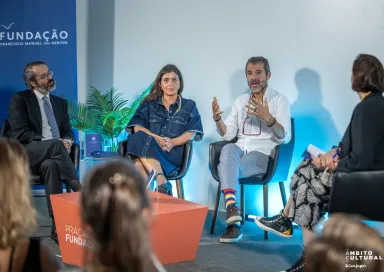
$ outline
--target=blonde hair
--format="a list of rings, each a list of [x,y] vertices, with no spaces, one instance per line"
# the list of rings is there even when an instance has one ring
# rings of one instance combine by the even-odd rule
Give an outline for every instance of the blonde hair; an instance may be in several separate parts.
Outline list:
[[[305,250],[305,272],[318,271],[316,272],[339,271],[343,272],[352,271],[356,271],[356,267],[349,267],[346,257],[348,252],[365,251],[372,251],[372,257],[384,258],[384,248],[382,239],[376,231],[363,223],[341,214],[333,214],[325,224],[321,236],[315,239],[309,244]],[[377,260],[364,260],[364,255],[362,260],[349,260],[350,265],[357,265],[365,268],[361,271],[378,272],[384,271],[384,265],[383,261]]]
[[[30,187],[29,183],[30,179],[30,175],[28,159],[23,147],[17,141],[0,138],[0,225],[0,249],[6,249],[14,246],[20,238],[26,237],[30,231],[34,229],[36,225],[36,214],[35,210],[32,206]]]

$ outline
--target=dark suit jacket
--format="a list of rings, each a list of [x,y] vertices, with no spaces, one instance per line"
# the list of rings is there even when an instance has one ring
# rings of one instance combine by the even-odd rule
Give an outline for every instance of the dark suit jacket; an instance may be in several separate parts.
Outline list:
[[[32,90],[25,90],[24,91],[16,92],[11,99],[8,110],[8,119],[10,126],[9,136],[17,140],[24,145],[28,144],[42,137],[42,118],[39,103],[36,96]],[[66,100],[57,96],[50,94],[50,100],[54,113],[55,117],[60,133],[60,138],[74,140],[74,134],[71,127],[68,115],[68,108]]]
[[[381,93],[372,93],[360,102],[354,109],[350,123],[346,131],[340,144],[341,153],[336,171],[350,172],[359,171],[380,170],[384,170],[384,98]]]

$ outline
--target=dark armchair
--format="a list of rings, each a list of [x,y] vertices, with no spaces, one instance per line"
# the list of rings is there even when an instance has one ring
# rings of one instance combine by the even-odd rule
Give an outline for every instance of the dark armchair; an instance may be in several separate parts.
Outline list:
[[[70,157],[75,166],[75,168],[78,173],[79,168],[80,158],[80,146],[77,144],[73,144],[71,148]],[[3,120],[1,131],[1,137],[9,137],[8,132],[9,134],[10,126],[8,120]],[[41,177],[37,175],[32,175],[31,185],[43,185],[44,183]],[[66,185],[66,191],[70,193],[70,189],[68,185]]]
[[[263,185],[264,216],[268,216],[268,184],[271,182],[279,182],[280,189],[283,205],[285,206],[287,201],[286,199],[284,183],[287,179],[292,158],[295,138],[294,137],[294,121],[291,117],[291,124],[292,136],[291,141],[287,144],[276,146],[273,151],[269,160],[267,173],[262,175],[255,175],[247,178],[239,179],[240,187],[240,208],[242,212],[242,225],[248,217],[245,213],[245,208],[244,185]],[[210,144],[209,151],[209,165],[213,178],[219,183],[217,193],[214,214],[211,226],[211,235],[214,231],[221,199],[221,185],[217,169],[222,148],[229,143],[234,143],[236,139],[230,142],[226,141],[221,141]],[[264,235],[265,239],[268,239],[268,232],[264,231]]]
[[[172,173],[171,174],[166,176],[167,181],[168,180],[175,180],[177,189],[178,197],[184,199],[184,194],[183,183],[182,178],[186,175],[190,165],[193,152],[193,141],[191,140],[185,144],[185,147],[183,155],[183,162],[180,171]],[[129,138],[119,143],[118,144],[118,152],[119,156],[126,157],[130,158],[129,157],[127,153],[127,144],[129,140]]]
[[[367,171],[365,172],[350,172],[352,173],[338,172],[335,173],[332,187],[328,211],[330,214],[340,212],[338,213],[354,214],[362,216],[368,220],[377,221],[384,221],[384,204],[383,200],[384,184],[384,171]]]

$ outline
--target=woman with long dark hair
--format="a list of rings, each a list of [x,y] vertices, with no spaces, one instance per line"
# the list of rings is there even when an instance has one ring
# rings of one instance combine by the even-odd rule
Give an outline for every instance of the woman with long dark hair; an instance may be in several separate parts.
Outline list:
[[[203,130],[200,116],[195,101],[182,97],[184,85],[182,74],[178,68],[172,64],[168,64],[161,69],[156,78],[149,94],[144,100],[137,110],[126,129],[131,133],[127,146],[127,152],[134,162],[135,166],[145,178],[153,169],[157,171],[158,191],[165,194],[172,195],[172,185],[166,180],[165,176],[181,169],[182,157],[184,150],[184,145],[190,140],[200,141],[203,136]]]
[[[255,217],[255,223],[261,228],[285,238],[290,238],[293,232],[292,221],[300,225],[303,233],[304,247],[314,238],[313,230],[322,216],[320,208],[323,203],[329,201],[334,172],[337,171],[346,172],[365,171],[384,170],[384,98],[382,94],[384,90],[384,66],[374,55],[360,54],[353,63],[351,80],[352,90],[356,92],[360,100],[353,112],[351,120],[340,143],[325,154],[311,159],[304,159],[296,169],[290,184],[291,196],[285,208],[277,215],[270,217]],[[288,271],[304,271],[303,257]]]

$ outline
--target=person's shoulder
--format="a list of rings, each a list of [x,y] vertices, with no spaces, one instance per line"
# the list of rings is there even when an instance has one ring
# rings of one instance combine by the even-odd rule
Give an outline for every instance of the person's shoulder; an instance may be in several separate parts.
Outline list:
[[[246,92],[248,93],[245,93],[237,97],[235,100],[236,101],[247,99],[248,100],[250,96],[250,92]]]
[[[234,100],[233,105],[236,105],[240,103],[240,104],[244,104],[244,102],[247,102],[249,100],[250,94],[248,91],[247,93],[245,93],[239,96]]]
[[[269,96],[270,94],[271,99],[276,99],[278,102],[283,103],[289,103],[289,101],[287,97],[283,94],[272,88],[268,88]]]
[[[287,97],[283,94],[275,89],[271,88],[268,88],[268,91],[272,97],[275,97],[281,99],[287,99]]]
[[[195,106],[196,104],[196,102],[194,100],[182,97],[181,103],[184,105],[189,106]]]
[[[61,103],[65,103],[68,101],[64,98],[56,95],[50,94],[49,95],[51,101],[52,99]]]
[[[362,112],[366,113],[370,112],[373,113],[382,114],[384,111],[384,97],[380,94],[375,94],[371,96],[373,97],[368,97],[364,99],[359,103],[355,106],[354,113],[362,113]]]
[[[157,104],[158,104],[157,100],[151,100],[143,99],[140,103],[137,109],[138,110],[142,112],[147,110],[151,108],[157,109],[155,108],[157,108]]]
[[[18,91],[13,93],[11,97],[10,102],[11,104],[15,105],[15,102],[18,105],[25,103],[25,101],[29,100],[32,94],[34,95],[32,91],[30,90],[25,90],[21,91]]]
[[[14,92],[12,96],[14,97],[18,96],[16,97],[23,97],[23,98],[31,96],[32,93],[33,95],[33,91],[32,91],[28,89],[27,90],[23,90],[15,92]]]

